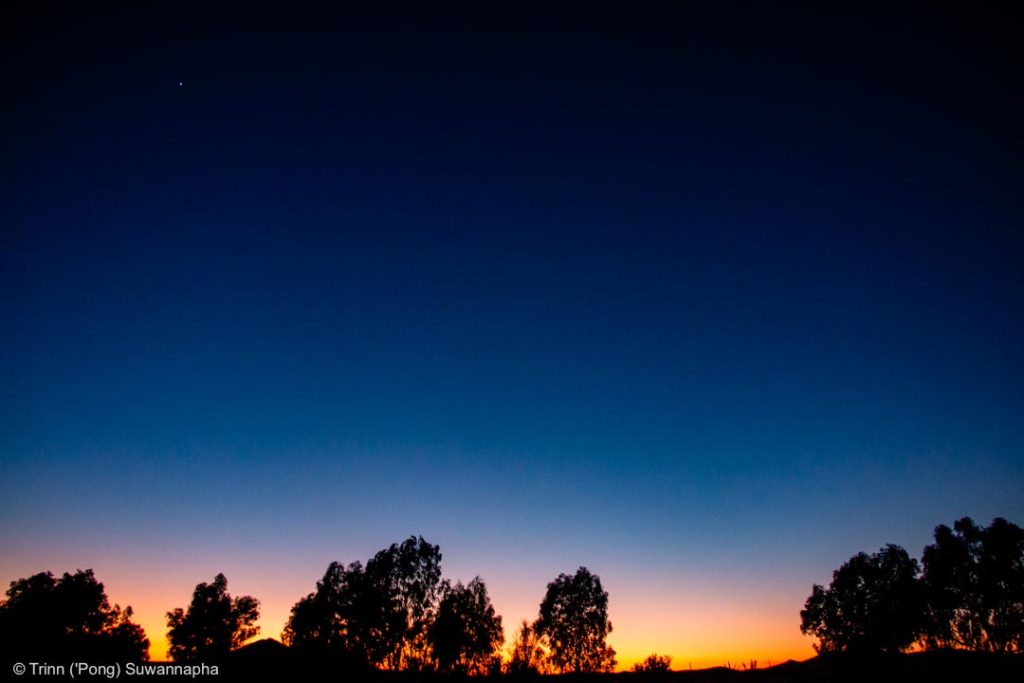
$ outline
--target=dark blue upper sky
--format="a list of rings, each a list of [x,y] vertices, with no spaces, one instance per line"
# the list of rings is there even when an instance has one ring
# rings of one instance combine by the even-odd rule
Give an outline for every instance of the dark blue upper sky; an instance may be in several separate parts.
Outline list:
[[[933,525],[967,514],[1020,520],[1024,511],[1024,263],[1019,22],[986,10],[892,9],[834,13],[791,6],[527,8],[235,9],[130,4],[37,9],[12,19],[5,37],[4,224],[0,253],[0,529],[27,566],[36,564],[29,538],[58,534],[75,510],[96,510],[96,535],[161,533],[212,513],[238,517],[253,535],[298,539],[320,496],[365,510],[349,522],[419,532],[422,524],[471,548],[483,533],[453,521],[465,509],[495,515],[530,500],[592,543],[627,544],[706,528],[699,547],[775,533],[811,547],[800,560],[816,571],[887,540],[924,542]],[[107,495],[81,492],[83,481],[156,507],[152,520],[125,522]],[[557,525],[509,512],[499,523],[518,539],[558,539]],[[402,507],[428,487],[441,494],[435,517]],[[811,540],[830,538],[837,523],[847,532],[818,555]],[[222,487],[197,482],[197,472],[224,472]],[[584,535],[597,500],[602,532]],[[246,516],[255,497],[267,516]]]

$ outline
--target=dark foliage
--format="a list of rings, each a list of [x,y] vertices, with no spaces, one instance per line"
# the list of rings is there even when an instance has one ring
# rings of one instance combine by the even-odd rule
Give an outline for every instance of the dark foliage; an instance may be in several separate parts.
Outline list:
[[[802,662],[791,662],[754,672],[736,672],[735,680],[744,681],[748,680],[768,683],[823,683],[830,682],[855,683],[939,683],[947,681],[961,683],[998,683],[1024,680],[1024,658],[999,656],[970,652],[941,650],[933,651],[869,656],[840,653],[824,655]],[[694,676],[692,681],[721,681],[730,679]]]
[[[314,591],[294,606],[284,634],[286,642],[299,648],[347,658],[358,663],[392,669],[423,669],[430,665],[427,631],[436,614],[441,592],[441,554],[438,546],[429,544],[420,537],[411,537],[401,544],[395,544],[377,553],[365,566],[356,561],[345,568],[339,563],[332,563]]]
[[[858,553],[833,573],[833,580],[828,589],[816,584],[801,613],[801,632],[818,637],[817,652],[891,653],[904,650],[917,640],[921,625],[923,602],[921,587],[917,580],[918,564],[900,546],[888,545],[875,554]]]
[[[11,582],[4,601],[0,601],[0,640],[5,650],[23,659],[73,660],[84,657],[95,663],[108,662],[141,661],[148,659],[149,642],[142,628],[131,621],[132,607],[110,606],[103,584],[98,582],[91,569],[72,574],[66,573],[58,580],[49,571]]]
[[[660,656],[655,653],[650,655],[644,660],[634,665],[633,671],[637,673],[651,673],[666,672],[670,671],[672,658],[669,656]]]
[[[391,669],[422,669],[429,666],[427,630],[436,613],[441,593],[441,554],[439,546],[428,543],[421,537],[411,537],[400,544],[392,544],[388,549],[378,552],[367,564],[365,573],[366,583],[365,589],[374,593],[371,602],[380,605],[389,637],[385,643],[387,652],[385,663]]]
[[[284,643],[301,650],[326,653],[339,653],[350,649],[351,639],[347,629],[350,610],[346,609],[352,600],[353,588],[350,581],[362,573],[362,567],[357,563],[347,569],[337,562],[332,562],[325,573],[323,579],[316,584],[316,591],[303,598],[292,608],[290,617],[283,632]]]
[[[506,671],[513,676],[528,675],[535,675],[541,673],[545,667],[545,654],[539,637],[534,629],[527,621],[523,620],[512,641],[509,661],[506,666]]]
[[[333,562],[317,586],[317,590],[295,605],[284,633],[285,641],[297,648],[347,660],[362,666],[387,666],[400,651],[406,624],[406,616],[396,595],[389,590],[385,581],[368,573],[361,563],[355,562],[345,568],[339,563]]]
[[[549,662],[556,671],[574,673],[612,671],[616,663],[615,652],[606,643],[607,636],[613,629],[607,615],[608,603],[608,593],[603,590],[599,577],[580,567],[574,576],[562,574],[548,585],[546,594],[540,606],[540,615],[534,627],[547,645]]]
[[[483,581],[478,576],[465,586],[458,582],[454,587],[447,588],[437,610],[437,614],[427,633],[435,666],[439,671],[475,674],[482,674],[500,668],[500,648],[504,640],[500,616],[496,615]]]
[[[179,608],[167,613],[169,653],[174,660],[180,662],[216,662],[224,659],[230,651],[241,646],[244,642],[258,633],[260,628],[254,625],[259,615],[259,601],[250,596],[231,597],[227,590],[227,580],[223,574],[218,574],[212,584],[202,583],[196,586],[188,611]]]
[[[1002,518],[995,519],[988,528],[980,528],[968,517],[954,523],[953,530],[942,524],[935,529],[935,543],[926,547],[923,554],[923,577],[927,598],[925,641],[930,647],[953,647],[992,652],[1022,652],[1024,648],[1024,530]]]

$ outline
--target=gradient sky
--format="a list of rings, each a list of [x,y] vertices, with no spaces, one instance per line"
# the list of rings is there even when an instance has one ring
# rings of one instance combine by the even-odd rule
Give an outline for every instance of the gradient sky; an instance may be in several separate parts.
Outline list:
[[[3,208],[0,273],[0,580],[92,567],[114,601],[132,605],[162,658],[165,611],[187,603],[194,585],[224,571],[231,592],[261,599],[263,636],[278,637],[292,603],[310,591],[331,560],[354,562],[414,533],[440,545],[447,577],[484,577],[507,631],[535,615],[548,580],[585,564],[610,592],[613,644],[623,667],[657,650],[681,668],[812,656],[797,614],[812,587],[853,554],[894,542],[918,556],[935,525],[966,516],[1024,522],[1024,138],[1019,21],[977,8],[835,13],[786,6],[507,8],[481,4],[365,9],[212,9],[176,3],[38,7],[4,19]]]

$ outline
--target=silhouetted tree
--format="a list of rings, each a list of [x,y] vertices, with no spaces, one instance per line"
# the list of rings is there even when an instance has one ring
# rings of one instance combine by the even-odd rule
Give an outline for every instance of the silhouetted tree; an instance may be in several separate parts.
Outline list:
[[[510,657],[506,669],[507,673],[514,675],[535,674],[541,673],[544,667],[545,654],[538,636],[535,631],[527,621],[523,620],[514,637],[511,647]]]
[[[365,567],[357,561],[344,568],[338,563],[332,563],[314,592],[302,599],[294,606],[284,633],[285,641],[294,646],[349,656],[355,661],[388,669],[421,668],[430,663],[427,631],[435,616],[441,593],[440,549],[418,537],[411,537],[405,541],[378,552]]]
[[[633,666],[633,671],[639,673],[657,673],[670,671],[672,658],[669,656],[660,656],[656,654],[651,654],[646,659],[641,662],[637,663]]]
[[[662,655],[654,653],[647,656],[647,658],[633,665],[633,671],[638,674],[648,674],[663,673],[672,670],[672,658],[668,654]]]
[[[344,621],[342,616],[349,589],[347,584],[345,568],[339,562],[332,562],[325,573],[323,579],[316,584],[316,591],[303,598],[292,607],[291,614],[282,634],[282,639],[286,645],[299,648],[338,652],[347,649],[347,641]]]
[[[801,632],[816,636],[820,642],[815,647],[818,652],[898,652],[910,646],[918,637],[921,628],[923,604],[921,586],[917,580],[918,564],[901,547],[890,544],[875,554],[858,553],[833,573],[833,579],[828,589],[816,584],[801,613]]]
[[[439,603],[441,587],[441,554],[439,546],[429,544],[421,537],[411,537],[400,544],[392,544],[388,549],[378,552],[367,564],[362,579],[361,611],[367,618],[365,626],[380,633],[380,644],[387,653],[382,662],[392,669],[419,669],[429,664],[427,630],[434,617]]]
[[[1021,652],[1024,648],[1024,530],[1002,518],[996,518],[988,528],[980,528],[968,517],[954,523],[953,530],[943,524],[935,528],[935,543],[926,547],[923,554],[923,578],[927,599],[927,620],[925,640],[930,647],[953,647],[995,652]]]
[[[11,582],[4,601],[0,601],[0,641],[5,649],[23,659],[30,658],[63,659],[72,660],[78,657],[88,657],[90,662],[139,661],[148,659],[149,642],[142,628],[131,621],[132,607],[110,606],[103,584],[96,581],[93,571],[89,570],[66,573],[58,580],[49,571]]]
[[[294,605],[283,633],[284,643],[301,649],[351,657],[352,661],[367,665],[384,665],[400,644],[406,623],[405,614],[398,600],[381,580],[370,577],[360,562],[351,563],[347,568],[333,561],[317,585],[317,589]]]
[[[602,587],[600,578],[581,566],[573,577],[563,573],[547,586],[547,591],[540,607],[540,615],[534,627],[538,635],[546,641],[549,659],[554,668],[562,672],[594,672],[611,671],[615,665],[615,652],[606,643],[606,637],[612,630],[612,625],[607,616],[608,594]]]
[[[435,619],[428,629],[428,637],[434,661],[439,671],[477,674],[483,674],[493,669],[496,663],[500,663],[500,648],[504,640],[500,616],[496,615],[482,579],[478,576],[465,586],[457,582],[454,587],[447,587],[440,602]]]
[[[356,654],[365,664],[398,668],[407,625],[407,616],[395,593],[389,589],[388,582],[377,573],[371,574],[358,562],[354,562],[346,571],[346,581],[347,589],[343,594],[341,613],[348,651]]]
[[[197,585],[187,612],[179,608],[167,613],[169,653],[175,661],[217,661],[258,633],[260,628],[254,625],[259,616],[259,601],[250,596],[232,598],[227,591],[227,580],[223,574],[218,574],[212,584],[202,583]]]

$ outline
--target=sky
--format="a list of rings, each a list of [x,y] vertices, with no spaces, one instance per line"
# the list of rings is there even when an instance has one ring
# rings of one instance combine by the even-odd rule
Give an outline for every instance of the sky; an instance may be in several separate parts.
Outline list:
[[[162,659],[167,610],[186,605],[196,584],[224,572],[231,592],[260,598],[262,637],[278,637],[293,603],[311,591],[331,561],[359,561],[414,534],[440,545],[449,579],[483,577],[507,632],[536,616],[547,582],[582,565],[599,575],[610,596],[611,641],[623,669],[653,652],[671,655],[677,668],[813,657],[798,614],[812,588],[852,555],[896,542],[918,557],[936,525],[960,519],[1024,521],[1024,265],[1019,21],[992,8],[808,8],[793,4],[462,4],[210,7],[178,3],[58,3],[5,9],[0,268],[0,581],[92,567],[113,602],[131,605]]]

